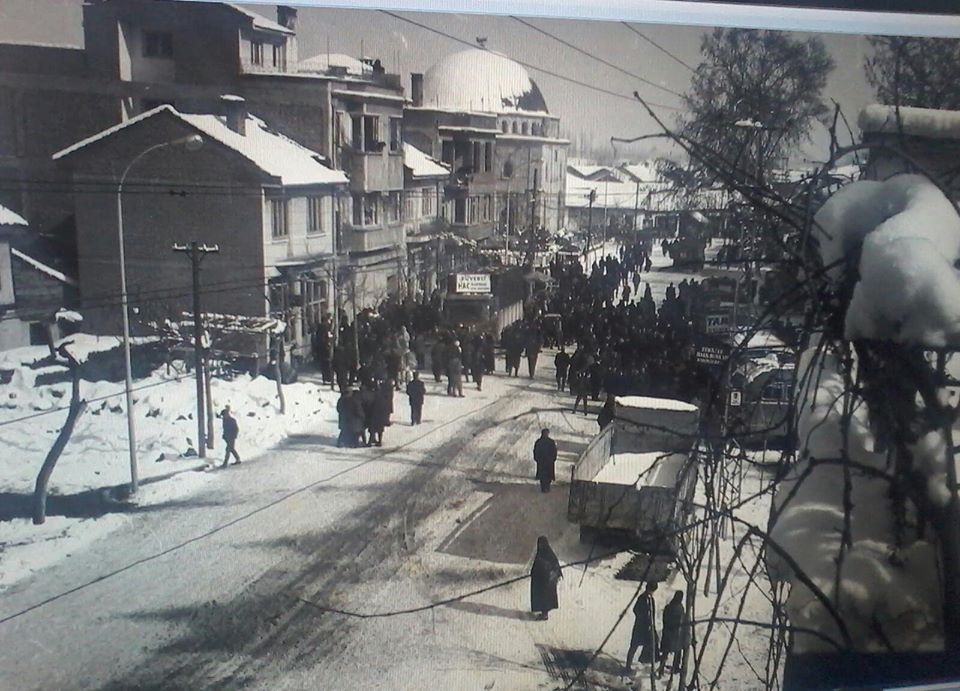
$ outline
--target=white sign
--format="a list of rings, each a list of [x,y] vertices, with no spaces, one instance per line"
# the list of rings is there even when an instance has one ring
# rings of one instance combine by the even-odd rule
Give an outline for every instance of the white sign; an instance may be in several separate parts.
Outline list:
[[[712,315],[707,315],[705,319],[705,333],[709,334],[722,333],[727,331],[730,326],[730,315],[726,314],[716,314]]]
[[[456,285],[455,292],[458,294],[491,294],[491,278],[489,274],[456,274]]]
[[[733,407],[738,407],[741,405],[742,397],[741,391],[737,390],[730,391],[730,405]]]

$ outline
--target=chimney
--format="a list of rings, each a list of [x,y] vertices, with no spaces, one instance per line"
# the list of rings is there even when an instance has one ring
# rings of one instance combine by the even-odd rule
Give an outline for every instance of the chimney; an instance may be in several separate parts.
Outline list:
[[[226,125],[233,131],[242,136],[245,136],[245,125],[247,113],[246,109],[245,100],[239,96],[228,94],[220,97],[222,111],[226,121]]]
[[[414,107],[421,107],[423,104],[423,73],[411,73],[411,99]]]
[[[277,23],[295,32],[297,28],[297,22],[298,10],[292,7],[283,5],[277,5]]]

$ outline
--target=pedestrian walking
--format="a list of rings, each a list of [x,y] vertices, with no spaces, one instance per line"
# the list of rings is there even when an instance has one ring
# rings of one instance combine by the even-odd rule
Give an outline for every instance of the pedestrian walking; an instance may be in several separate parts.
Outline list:
[[[417,425],[421,424],[422,416],[422,412],[425,396],[425,386],[419,377],[419,372],[413,371],[412,380],[406,385],[406,393],[408,397],[411,411],[411,425]]]
[[[536,479],[540,481],[541,492],[546,493],[550,491],[550,485],[555,479],[555,464],[557,456],[557,449],[555,441],[549,437],[549,429],[544,428],[541,432],[541,437],[535,442],[533,451],[534,459],[536,466]]]
[[[570,384],[571,393],[575,394],[575,400],[572,412],[576,413],[580,402],[583,401],[583,411],[584,415],[588,415],[588,402],[590,390],[590,382],[588,370],[585,369],[581,370],[577,370],[571,379]]]
[[[657,588],[657,584],[649,581],[644,591],[638,598],[633,607],[635,618],[624,670],[625,674],[630,674],[632,670],[632,659],[639,649],[639,662],[656,662],[656,637],[654,629],[655,619],[655,606],[653,595]]]
[[[448,396],[454,396],[463,397],[463,376],[462,353],[460,348],[459,341],[455,341],[447,353],[447,369],[448,385],[447,390]]]
[[[538,536],[537,549],[530,572],[531,582],[531,611],[538,614],[539,619],[544,620],[548,619],[548,612],[558,608],[557,584],[562,577],[562,571],[559,560],[551,548],[546,536]]]
[[[472,372],[473,378],[477,386],[477,391],[482,391],[482,384],[485,373],[486,367],[482,359],[477,351],[475,351],[472,367]]]
[[[615,418],[615,396],[611,394],[607,396],[607,398],[598,416],[597,422],[602,432]]]
[[[436,382],[440,382],[442,378],[442,374],[446,371],[447,367],[446,359],[447,359],[446,347],[444,343],[438,339],[431,348],[431,368]]]
[[[528,374],[531,379],[534,377],[536,369],[538,357],[542,346],[542,337],[537,328],[532,328],[527,337],[525,345],[525,352],[528,364]]]
[[[570,365],[571,358],[562,345],[561,348],[555,357],[554,362],[556,370],[556,376],[558,391],[564,391],[566,386],[568,373]]]
[[[687,625],[683,603],[683,591],[677,590],[671,602],[664,608],[662,620],[660,656],[660,664],[658,670],[658,676],[664,673],[668,656],[673,653],[671,672],[677,671],[679,661],[682,659],[682,653],[687,644]]]
[[[370,407],[369,430],[369,445],[382,446],[384,428],[389,425],[389,420],[392,408],[393,385],[386,379],[374,393]]]
[[[239,433],[239,427],[236,419],[232,416],[230,406],[225,406],[222,412],[221,418],[222,422],[222,437],[225,443],[226,448],[225,455],[222,467],[227,465],[231,454],[235,459],[235,464],[240,464],[241,460],[235,448],[235,444]]]

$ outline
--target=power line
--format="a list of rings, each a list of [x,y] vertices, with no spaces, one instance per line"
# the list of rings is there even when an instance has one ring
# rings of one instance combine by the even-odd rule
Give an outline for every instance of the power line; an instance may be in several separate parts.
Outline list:
[[[515,58],[509,58],[513,61],[527,68],[562,80],[576,85],[583,88],[601,93],[636,104],[636,99],[631,96],[609,90],[547,69]],[[435,28],[408,18],[387,10],[378,10],[382,13],[401,21],[467,46],[475,48],[476,44]],[[657,103],[650,101],[645,101],[650,105],[657,108],[674,111],[683,111],[683,108]]]
[[[621,67],[581,48],[537,26],[517,16],[510,16],[516,21],[552,39],[573,50],[599,62],[623,74],[655,88],[659,89],[679,98],[683,99],[683,95],[669,88],[656,83],[635,73]]]
[[[648,37],[630,24],[624,21],[620,22],[631,31],[656,48],[687,69],[692,72],[696,72],[696,70],[686,62]]]

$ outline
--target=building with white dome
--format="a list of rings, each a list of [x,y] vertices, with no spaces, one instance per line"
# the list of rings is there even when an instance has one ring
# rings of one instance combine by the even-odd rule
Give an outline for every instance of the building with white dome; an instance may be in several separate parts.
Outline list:
[[[445,187],[446,217],[456,231],[468,239],[490,243],[509,230],[513,235],[537,226],[557,233],[564,225],[564,192],[568,141],[559,137],[559,117],[551,115],[540,89],[523,66],[496,52],[483,49],[470,49],[447,55],[424,74],[411,74],[411,104],[404,112],[404,140],[452,167],[451,183]]]

